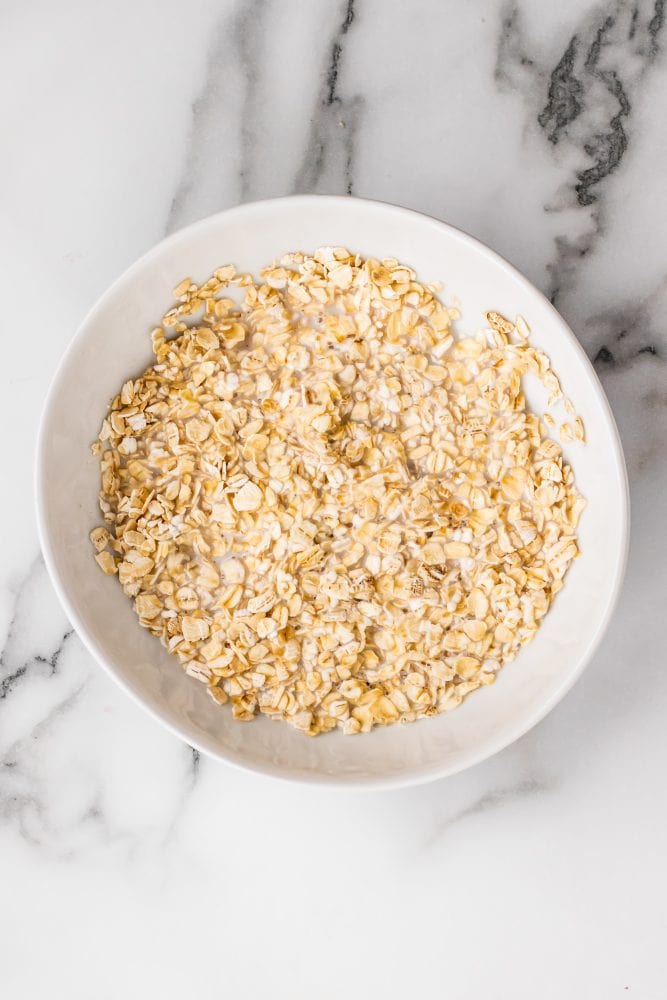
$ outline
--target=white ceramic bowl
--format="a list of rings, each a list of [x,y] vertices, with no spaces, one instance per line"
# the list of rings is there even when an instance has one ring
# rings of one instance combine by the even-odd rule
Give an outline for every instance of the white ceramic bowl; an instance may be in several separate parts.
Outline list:
[[[426,781],[454,773],[498,752],[536,724],[566,693],[590,659],[608,623],[619,592],[626,554],[628,507],[626,474],[617,430],[598,379],[578,342],[554,308],[520,273],[478,241],[445,224],[401,208],[350,198],[304,196],[244,205],[199,222],[161,242],[118,279],[88,315],[62,361],[46,400],[37,453],[37,504],[40,535],[46,563],[64,608],[87,648],[121,686],[162,723],[198,750],[239,766],[287,778],[331,784],[393,786]],[[170,301],[172,287],[186,274],[202,280],[224,262],[252,272],[290,249],[310,250],[325,244],[344,245],[366,255],[396,257],[414,267],[422,281],[444,280],[444,300],[461,305],[460,330],[475,330],[483,325],[483,313],[491,307],[511,317],[521,313],[530,323],[533,342],[546,351],[585,424],[588,443],[564,449],[588,504],[580,526],[581,553],[536,638],[499,676],[495,685],[473,693],[456,711],[406,726],[387,727],[353,739],[336,733],[310,740],[286,725],[260,718],[249,724],[234,722],[228,709],[217,707],[150,634],[141,628],[116,579],[103,577],[93,559],[88,533],[98,522],[99,463],[89,451],[109,402],[121,383],[151,363],[149,331]],[[543,403],[543,395],[528,381],[528,401]]]

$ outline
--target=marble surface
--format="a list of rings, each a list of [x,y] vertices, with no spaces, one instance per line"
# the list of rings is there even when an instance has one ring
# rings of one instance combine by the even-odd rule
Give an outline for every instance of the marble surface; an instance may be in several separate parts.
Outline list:
[[[0,576],[0,993],[9,1000],[32,998],[236,997],[444,996],[474,1000],[665,998],[665,756],[665,573],[667,236],[667,34],[664,1],[394,0],[113,0],[5,3],[0,11],[2,158],[0,162],[0,281],[3,287],[2,444],[4,463]],[[633,540],[622,601],[605,641],[582,680],[549,718],[507,751],[467,773],[415,790],[363,794],[301,788],[241,773],[200,757],[141,713],[89,659],[58,605],[40,557],[32,505],[32,461],[40,407],[58,359],[89,307],[116,275],[167,232],[237,202],[295,192],[345,193],[388,200],[424,211],[463,227],[506,256],[552,297],[594,362],[614,409],[626,449],[633,501]]]

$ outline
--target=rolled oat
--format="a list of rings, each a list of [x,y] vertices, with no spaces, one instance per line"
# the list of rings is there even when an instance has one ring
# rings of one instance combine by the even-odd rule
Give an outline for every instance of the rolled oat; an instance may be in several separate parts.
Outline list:
[[[174,290],[175,304],[152,335],[155,364],[124,385],[113,401],[93,450],[100,455],[104,523],[90,534],[102,571],[117,575],[143,626],[159,638],[220,705],[230,701],[235,718],[248,721],[259,711],[313,735],[338,727],[348,735],[449,710],[474,689],[494,682],[497,671],[533,637],[577,552],[576,525],[584,505],[558,444],[546,436],[550,428],[527,409],[520,380],[530,373],[541,380],[555,402],[562,393],[545,355],[529,346],[526,320],[509,321],[493,310],[487,313],[488,330],[456,340],[451,329],[455,315],[397,259],[364,259],[341,248],[321,248],[312,255],[291,252],[256,279],[224,266],[201,285],[186,277]],[[562,436],[583,441],[583,425],[578,417]]]

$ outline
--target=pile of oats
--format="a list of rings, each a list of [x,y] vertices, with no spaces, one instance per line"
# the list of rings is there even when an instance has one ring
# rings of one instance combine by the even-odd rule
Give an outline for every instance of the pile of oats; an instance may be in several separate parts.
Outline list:
[[[258,711],[314,735],[340,726],[346,734],[370,731],[373,725],[412,720],[454,708],[470,691],[493,682],[497,672],[535,633],[578,550],[575,532],[584,502],[575,489],[573,474],[540,418],[527,410],[520,379],[531,372],[545,384],[554,402],[562,393],[546,356],[529,346],[525,322],[487,313],[488,328],[473,337],[454,339],[450,326],[456,315],[396,259],[366,260],[341,248],[323,248],[312,254],[290,253],[255,280],[227,265],[200,286],[186,278],[175,290],[176,303],[152,335],[156,364],[121,387],[92,450],[101,457],[100,505],[106,525],[91,532],[101,569],[118,577],[140,620],[222,704],[230,701],[234,717],[249,721]]]

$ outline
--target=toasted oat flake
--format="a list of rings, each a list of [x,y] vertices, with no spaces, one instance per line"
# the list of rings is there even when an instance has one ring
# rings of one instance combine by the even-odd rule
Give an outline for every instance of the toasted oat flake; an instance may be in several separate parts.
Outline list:
[[[510,321],[492,309],[485,315],[489,327],[474,336],[455,338],[451,325],[459,314],[436,299],[438,284],[422,285],[409,268],[392,258],[364,259],[340,247],[322,247],[313,254],[289,253],[255,279],[228,264],[200,285],[188,277],[174,287],[175,302],[151,334],[155,364],[119,389],[93,449],[100,457],[103,525],[90,532],[96,560],[106,574],[117,575],[143,626],[155,634],[219,705],[230,703],[233,716],[245,722],[260,712],[312,736],[339,727],[346,735],[451,710],[471,691],[494,682],[496,674],[535,634],[577,553],[576,526],[584,504],[557,443],[547,436],[555,421],[528,411],[522,389],[523,376],[538,377],[555,403],[563,394],[547,357],[529,345],[526,320]],[[583,424],[579,417],[561,427],[563,440],[584,440]]]

